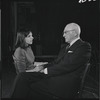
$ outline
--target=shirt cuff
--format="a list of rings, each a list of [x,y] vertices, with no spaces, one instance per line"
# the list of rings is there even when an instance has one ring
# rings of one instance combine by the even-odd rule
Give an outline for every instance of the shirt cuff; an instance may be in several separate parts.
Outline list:
[[[48,74],[47,68],[44,69],[44,74]]]

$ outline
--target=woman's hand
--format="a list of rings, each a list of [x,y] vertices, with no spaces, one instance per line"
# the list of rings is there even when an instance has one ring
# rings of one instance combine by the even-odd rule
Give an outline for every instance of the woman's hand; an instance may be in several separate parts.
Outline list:
[[[35,68],[30,70],[26,70],[26,72],[40,72],[44,69],[43,66],[36,66]]]
[[[41,66],[49,63],[47,62],[34,62],[34,66]]]

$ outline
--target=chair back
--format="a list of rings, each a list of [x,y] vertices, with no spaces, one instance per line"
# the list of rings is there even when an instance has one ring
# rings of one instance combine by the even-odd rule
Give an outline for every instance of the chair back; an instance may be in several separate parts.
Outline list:
[[[16,73],[18,74],[19,72],[17,64],[17,60],[15,56],[13,54],[12,58],[13,57],[15,69],[16,69]]]
[[[81,98],[82,97],[82,93],[84,86],[86,77],[89,71],[90,67],[90,63],[87,63],[87,64],[82,76],[81,75],[81,79],[82,77],[80,87],[78,93],[78,97]]]

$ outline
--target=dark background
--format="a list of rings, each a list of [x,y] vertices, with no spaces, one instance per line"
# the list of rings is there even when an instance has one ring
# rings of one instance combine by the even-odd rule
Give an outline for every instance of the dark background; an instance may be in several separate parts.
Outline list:
[[[35,56],[41,56],[48,55],[46,56],[53,55],[57,55],[61,46],[64,42],[62,33],[65,26],[67,24],[71,22],[73,22],[78,23],[81,27],[82,31],[81,34],[81,38],[86,41],[90,43],[92,47],[92,52],[91,63],[93,63],[96,67],[99,63],[99,1],[97,0],[95,1],[91,0],[90,2],[87,0],[87,1],[83,3],[79,3],[78,0],[31,0],[19,0],[21,1],[13,0],[2,0],[1,5],[1,13],[2,11],[1,21],[2,31],[1,36],[2,48],[1,46],[2,52],[2,65],[4,68],[3,64],[7,67],[6,65],[10,64],[12,61],[12,57],[13,47],[17,30],[21,29],[22,28],[28,28],[32,30],[34,38],[35,38],[33,43],[32,48],[34,52]]]

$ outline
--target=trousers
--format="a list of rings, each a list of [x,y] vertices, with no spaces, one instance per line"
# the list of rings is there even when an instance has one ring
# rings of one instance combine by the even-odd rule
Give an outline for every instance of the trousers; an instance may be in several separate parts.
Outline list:
[[[51,93],[49,92],[47,87],[45,86],[47,85],[43,85],[39,83],[38,85],[38,82],[43,81],[47,78],[47,75],[44,74],[39,72],[30,72],[28,73],[24,72],[19,74],[18,74],[15,79],[14,84],[12,88],[14,88],[11,90],[13,90],[11,94],[11,98],[29,98],[33,99],[31,98],[39,99],[43,98],[47,99],[45,98],[49,99],[56,98],[56,96],[55,96]]]

